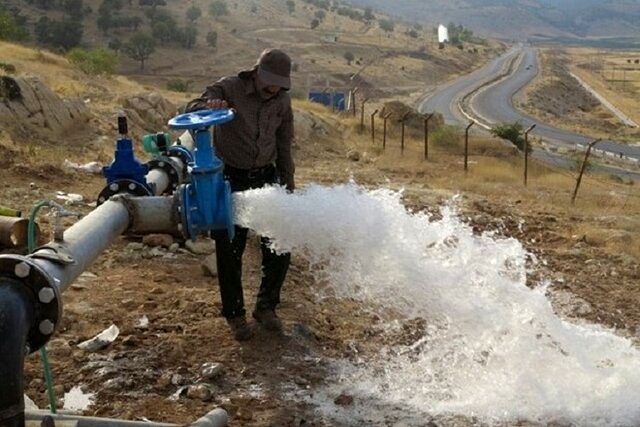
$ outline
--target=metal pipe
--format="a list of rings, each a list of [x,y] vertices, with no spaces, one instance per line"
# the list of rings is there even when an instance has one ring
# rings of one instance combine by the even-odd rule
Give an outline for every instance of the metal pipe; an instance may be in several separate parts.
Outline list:
[[[159,232],[168,233],[177,233],[177,214],[173,209],[174,204],[173,198],[165,197],[148,197],[134,198],[121,195],[113,198],[101,205],[81,220],[64,232],[64,240],[60,242],[52,242],[32,254],[30,258],[55,279],[60,292],[64,292],[68,286],[88,268],[102,252],[110,246],[114,240],[129,228],[133,231],[143,233]],[[60,262],[58,253],[68,257],[67,261]]]
[[[104,418],[78,416],[74,415],[53,415],[45,411],[29,411],[25,413],[27,421],[33,421],[40,422],[49,416],[54,421],[64,421],[73,422],[76,427],[134,427],[140,426],[149,427],[173,427],[177,426],[176,424],[149,422],[130,421]],[[188,425],[194,427],[224,427],[228,425],[228,415],[226,411],[220,408],[217,408],[191,424],[182,424],[182,426]]]
[[[35,311],[35,305],[28,288],[17,281],[5,278],[0,278],[0,426],[7,427],[24,427],[24,360],[26,355],[27,337],[34,321]]]
[[[0,216],[0,247],[12,248],[19,247],[27,247],[27,239],[28,219],[24,218]],[[40,233],[39,228],[36,223],[35,234],[36,241],[38,240]]]
[[[64,232],[64,242],[56,242],[36,251],[31,256],[34,262],[40,266],[55,279],[60,292],[64,292],[69,285],[86,270],[97,257],[112,244],[114,240],[128,228],[130,220],[129,212],[125,204],[118,201],[108,200]],[[74,262],[68,263],[61,263],[50,260],[60,253],[68,255]]]
[[[163,194],[169,186],[170,180],[168,174],[164,170],[157,168],[150,170],[146,177],[147,183],[150,184],[156,196]]]
[[[124,196],[115,200],[124,202],[128,207],[131,221],[128,231],[139,234],[159,233],[170,234],[179,234],[178,225],[181,221],[179,217],[177,200],[173,197],[147,197],[133,198]]]

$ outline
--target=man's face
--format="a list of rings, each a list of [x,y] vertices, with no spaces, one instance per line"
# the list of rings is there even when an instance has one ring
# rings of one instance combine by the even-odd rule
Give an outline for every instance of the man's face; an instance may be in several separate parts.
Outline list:
[[[272,98],[277,95],[281,88],[282,87],[271,85],[266,85],[256,74],[255,79],[256,88],[263,100],[267,100]]]

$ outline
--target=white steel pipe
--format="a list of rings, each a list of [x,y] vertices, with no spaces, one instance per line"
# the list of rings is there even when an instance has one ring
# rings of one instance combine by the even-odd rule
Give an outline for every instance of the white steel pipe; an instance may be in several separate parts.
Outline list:
[[[116,238],[129,229],[135,232],[146,233],[156,232],[165,233],[177,233],[177,212],[173,209],[174,203],[172,197],[151,197],[133,198],[125,196],[116,196],[101,205],[81,220],[64,232],[64,241],[58,242],[54,241],[34,253],[31,257],[35,263],[41,267],[54,278],[57,286],[61,293],[94,262],[102,252],[108,248]],[[58,262],[50,259],[60,255],[69,257],[66,261]]]

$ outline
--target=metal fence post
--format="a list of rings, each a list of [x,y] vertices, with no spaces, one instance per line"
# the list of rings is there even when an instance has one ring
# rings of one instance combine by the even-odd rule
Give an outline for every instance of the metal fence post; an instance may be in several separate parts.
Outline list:
[[[376,143],[375,142],[375,116],[378,112],[380,110],[376,109],[370,116],[371,124],[371,134],[372,144]]]
[[[364,115],[365,105],[368,100],[368,98],[364,98],[361,102],[360,109],[361,109],[360,120],[360,133],[363,133],[364,131]]]
[[[582,177],[585,171],[588,160],[591,150],[595,144],[601,141],[601,139],[597,139],[589,144],[586,151],[585,155],[579,174],[577,178],[576,185],[572,198],[572,204],[574,204],[576,199],[579,188],[581,183]]]
[[[405,153],[404,152],[405,140],[405,122],[410,113],[409,111],[402,116],[400,120],[401,124],[401,154]]]
[[[470,128],[476,123],[472,120],[466,128],[465,133],[465,137],[464,158],[464,169],[466,173],[468,170],[468,146],[469,132]]]
[[[528,135],[536,126],[536,124],[532,124],[524,133],[524,184],[525,188],[527,186],[528,174],[528,154],[529,150],[528,139]]]
[[[431,113],[425,118],[424,123],[424,159],[428,161],[429,151],[429,130],[428,125],[429,121],[433,116],[436,113]]]
[[[389,113],[383,116],[383,152],[385,148],[386,149],[387,126],[387,122],[390,117],[392,114],[393,113]]]

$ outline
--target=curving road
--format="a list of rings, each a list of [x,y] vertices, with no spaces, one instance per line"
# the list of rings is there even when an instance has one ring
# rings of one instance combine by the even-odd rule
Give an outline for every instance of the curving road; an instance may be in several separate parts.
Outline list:
[[[485,67],[439,88],[419,105],[420,112],[435,111],[443,113],[446,122],[452,124],[465,124],[468,120],[463,117],[458,106],[460,100],[473,92],[468,102],[472,113],[482,122],[488,125],[520,121],[525,128],[536,122],[537,126],[532,133],[553,144],[573,147],[577,144],[585,146],[594,139],[545,124],[515,108],[513,104],[513,97],[534,79],[539,69],[538,55],[535,49],[527,46],[519,46],[501,56]],[[597,145],[597,149],[613,156],[621,155],[640,161],[640,147],[609,141],[603,141]],[[487,86],[488,81],[503,70],[513,55],[521,55],[512,74]]]
[[[443,114],[446,123],[451,124],[460,124],[465,120],[457,107],[458,102],[466,95],[475,90],[484,83],[490,80],[506,68],[510,60],[519,54],[519,50],[514,48],[505,53],[492,61],[486,66],[471,73],[458,78],[437,88],[436,91],[427,98],[419,105],[418,110],[422,113],[436,111]]]

